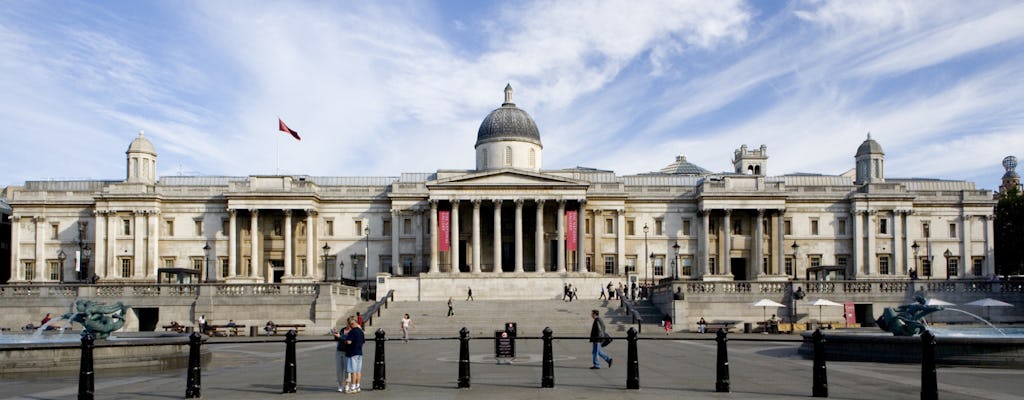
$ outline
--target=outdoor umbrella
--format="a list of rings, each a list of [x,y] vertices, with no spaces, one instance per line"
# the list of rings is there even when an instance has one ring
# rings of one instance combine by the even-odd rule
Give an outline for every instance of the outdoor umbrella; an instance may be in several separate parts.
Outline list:
[[[967,303],[964,305],[976,306],[980,306],[985,308],[986,312],[986,319],[990,318],[989,317],[989,307],[1013,307],[1013,305],[1005,302],[990,298],[985,298],[978,300]]]
[[[844,305],[825,299],[819,299],[809,304],[811,305],[819,307],[819,323],[822,318],[822,314],[821,307],[826,306],[838,306],[842,307]]]
[[[753,307],[763,307],[763,320],[766,320],[766,307],[785,307],[785,305],[779,303],[768,299],[762,299],[752,304]]]
[[[955,306],[956,304],[945,301],[938,299],[937,299],[932,298],[927,300],[926,305],[935,306]]]

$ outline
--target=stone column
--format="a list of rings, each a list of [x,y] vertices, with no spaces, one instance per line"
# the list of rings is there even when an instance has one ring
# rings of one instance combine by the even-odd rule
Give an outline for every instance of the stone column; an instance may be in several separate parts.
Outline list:
[[[615,209],[617,215],[615,228],[617,244],[617,273],[621,274],[625,277],[627,273],[625,264],[626,260],[625,233],[625,209]]]
[[[313,278],[314,272],[317,268],[315,266],[319,265],[317,247],[318,240],[317,238],[316,219],[317,211],[310,209],[305,210],[306,218],[305,216],[306,255],[305,259],[306,266],[303,277]]]
[[[493,249],[494,265],[492,273],[502,273],[501,230],[501,215],[502,199],[493,199],[494,207],[494,211],[493,220],[494,224],[493,231]]]
[[[709,250],[709,218],[710,210],[697,210],[697,214],[700,218],[699,226],[697,228],[698,239],[697,258],[694,262],[694,267],[696,270],[695,278],[702,278],[710,273],[708,268]]]
[[[958,267],[959,277],[967,277],[967,267],[968,263],[972,262],[971,257],[971,250],[969,232],[970,232],[971,216],[967,215],[962,215],[959,227],[959,234],[960,238],[959,245],[959,249],[960,261]]]
[[[159,256],[159,248],[160,232],[158,220],[159,210],[153,210],[149,212],[148,221],[148,252],[147,261],[148,268],[147,275],[147,279],[158,280],[157,272],[158,270],[160,261]]]
[[[133,228],[132,232],[133,240],[133,265],[131,278],[139,278],[144,276],[143,272],[142,272],[145,266],[145,256],[143,240],[145,231],[144,216],[143,211],[135,210],[132,215],[132,220]]]
[[[45,217],[38,216],[34,218],[35,226],[34,249],[35,247],[34,277],[31,281],[41,281],[46,271],[46,257],[44,244],[46,238],[47,230],[45,226]]]
[[[96,210],[94,213],[95,224],[94,222],[95,235],[93,269],[93,273],[100,278],[106,278],[107,268],[108,264],[107,259],[106,244],[107,240],[107,214],[103,211]],[[17,243],[16,241],[11,243]]]
[[[586,258],[585,246],[586,248],[585,226],[586,216],[585,209],[586,199],[582,199],[577,202],[579,203],[577,219],[577,259],[576,272],[582,272],[586,271],[585,256]]]
[[[904,249],[905,244],[904,237],[906,226],[904,222],[906,211],[898,209],[893,211],[893,231],[891,268],[894,275],[905,275],[908,273],[906,259],[902,256],[905,254]]]
[[[773,272],[776,274],[781,274],[784,272],[785,252],[785,236],[784,223],[785,209],[779,209],[776,215],[776,223],[775,227],[777,231],[775,241],[775,269]]]
[[[250,265],[249,276],[252,278],[256,278],[260,277],[260,266],[261,266],[259,254],[259,236],[258,225],[259,209],[250,209]]]
[[[284,240],[285,244],[284,253],[284,277],[293,277],[293,262],[292,264],[293,254],[292,231],[291,222],[292,210],[288,209],[282,210],[284,217]]]
[[[866,229],[865,229],[867,236],[866,254],[865,258],[866,272],[868,276],[873,276],[878,274],[875,247],[875,233],[876,235],[874,220],[877,214],[877,210],[868,210]]]
[[[515,272],[520,273],[524,272],[523,247],[523,213],[524,199],[515,199],[515,236],[514,240],[515,262]]]
[[[424,250],[423,223],[424,214],[423,211],[422,206],[417,206],[414,212],[414,217],[412,225],[415,236],[415,248],[416,250],[413,267],[414,270],[418,268],[422,271],[423,264]],[[414,271],[404,271],[404,265],[402,270],[404,274],[412,274]]]
[[[477,199],[472,199],[472,206],[472,260],[471,271],[474,273],[481,273],[481,253],[482,248],[481,243],[481,235],[480,212],[481,200]]]
[[[853,222],[853,267],[851,270],[853,273],[850,279],[853,279],[866,272],[867,268],[864,264],[863,233],[863,216],[864,214],[862,210],[852,210]]]
[[[238,252],[237,245],[237,211],[233,209],[228,209],[229,219],[228,246],[228,263],[229,265],[227,278],[234,278],[237,273]]]
[[[763,246],[764,233],[763,228],[764,209],[756,209],[756,218],[754,222],[756,226],[755,231],[755,239],[753,251],[754,251],[754,278],[757,279],[764,273],[763,256],[764,253]]]
[[[403,269],[401,264],[400,245],[400,225],[403,223],[400,211],[397,209],[391,209],[391,246],[392,264],[396,276],[401,276],[403,273]]]
[[[982,217],[982,221],[984,233],[984,241],[985,257],[984,262],[983,275],[989,276],[995,274],[994,263],[994,257],[990,256],[994,253],[994,245],[993,241],[994,235],[994,231],[993,216],[986,215]]]
[[[24,281],[24,273],[23,266],[20,259],[20,245],[21,217],[16,215],[11,215],[11,255],[10,264],[13,272],[9,282],[20,282]],[[97,245],[99,238],[97,235]]]
[[[722,247],[723,251],[719,260],[722,267],[723,274],[727,275],[732,274],[731,265],[731,209],[725,209],[724,212],[723,223],[721,228],[723,233]]]
[[[429,274],[435,274],[439,272],[439,253],[438,246],[439,248],[438,229],[438,202],[435,200],[430,200],[430,251],[430,257]]]
[[[543,217],[544,199],[536,199],[536,219],[535,242],[535,269],[537,273],[546,272],[546,267],[544,264],[544,228]]]
[[[592,236],[592,248],[594,251],[594,260],[593,264],[595,271],[600,271],[603,275],[604,271],[603,262],[603,257],[601,253],[601,242],[600,238],[604,231],[603,230],[602,210],[598,209],[592,210],[593,217],[592,218],[593,222],[592,227],[593,227]]]
[[[452,273],[460,273],[460,266],[459,233],[459,200],[452,200],[452,207],[450,219],[451,243],[451,250],[450,252],[451,264],[450,268]]]
[[[108,235],[107,244],[107,251],[108,263],[110,272],[109,276],[116,279],[122,277],[120,264],[117,256],[116,245],[118,234],[118,225],[119,219],[116,212],[112,211],[108,211],[107,218],[107,231]]]
[[[556,224],[557,234],[557,257],[556,264],[557,272],[562,273],[566,273],[565,234],[565,200],[558,200],[558,204]]]

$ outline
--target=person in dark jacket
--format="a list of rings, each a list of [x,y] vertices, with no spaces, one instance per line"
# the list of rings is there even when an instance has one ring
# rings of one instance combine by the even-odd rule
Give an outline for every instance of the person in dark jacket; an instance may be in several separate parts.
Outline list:
[[[606,334],[605,326],[599,315],[599,311],[595,309],[591,313],[593,321],[589,339],[592,345],[592,356],[593,366],[589,369],[600,369],[599,357],[608,363],[608,367],[611,367],[613,360],[610,356],[603,352],[601,344]]]
[[[336,378],[338,382],[338,392],[348,392],[350,389],[350,383],[348,374],[346,369],[347,359],[346,354],[348,346],[346,342],[346,337],[351,329],[347,324],[347,319],[346,324],[340,329],[332,329],[331,332],[337,342],[335,357],[336,365]]]
[[[359,393],[361,390],[360,386],[363,352],[363,345],[365,341],[364,334],[355,317],[349,317],[348,324],[351,329],[345,337],[346,349],[346,370],[350,378],[351,385],[350,389],[347,393]]]

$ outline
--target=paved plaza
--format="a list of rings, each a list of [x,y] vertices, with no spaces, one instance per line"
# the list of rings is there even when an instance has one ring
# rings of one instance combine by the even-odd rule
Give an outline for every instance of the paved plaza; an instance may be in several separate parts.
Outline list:
[[[208,399],[278,399],[287,398],[320,399],[351,397],[402,399],[661,399],[665,398],[714,399],[774,399],[811,397],[811,361],[798,357],[796,335],[730,335],[729,354],[732,393],[715,393],[716,344],[712,335],[675,334],[671,337],[649,333],[639,342],[640,390],[626,390],[627,340],[619,337],[606,350],[614,359],[613,367],[590,370],[590,344],[580,339],[559,339],[554,342],[555,388],[541,389],[541,340],[521,339],[517,342],[517,358],[509,365],[497,365],[493,356],[494,340],[478,339],[471,340],[471,389],[457,389],[458,367],[458,340],[420,338],[407,343],[392,340],[387,343],[387,391],[372,391],[374,344],[367,343],[362,393],[353,395],[337,393],[334,377],[334,342],[304,339],[297,344],[299,393],[282,395],[284,342],[258,342],[259,338],[217,338],[206,345],[213,353],[213,361],[203,367],[202,396]],[[829,395],[836,399],[919,399],[920,365],[832,362],[828,364]],[[938,369],[940,399],[1024,399],[1024,370],[956,367]],[[185,398],[185,369],[152,372],[98,371],[95,382],[97,399],[154,399]],[[60,377],[29,377],[7,378],[0,381],[0,398],[21,399],[76,399],[77,375]]]

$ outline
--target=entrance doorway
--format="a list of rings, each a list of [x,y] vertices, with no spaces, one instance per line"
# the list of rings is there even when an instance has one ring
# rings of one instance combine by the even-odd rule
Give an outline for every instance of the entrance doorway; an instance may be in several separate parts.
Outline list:
[[[274,283],[280,283],[282,278],[284,274],[284,264],[283,260],[270,260],[272,275]]]
[[[155,331],[159,318],[159,308],[134,307],[130,308],[134,311],[138,321],[138,331]]]
[[[734,280],[740,281],[744,281],[748,279],[746,258],[731,258],[730,263],[731,271],[734,277]]]
[[[502,272],[513,272],[515,269],[515,264],[514,243],[506,242],[502,242],[501,246],[502,248]]]
[[[871,327],[876,326],[873,311],[873,304],[855,304],[854,308],[856,319],[862,326],[867,327]]]

